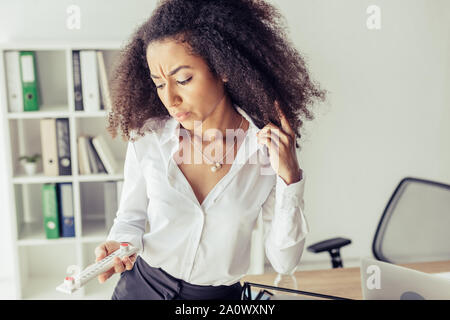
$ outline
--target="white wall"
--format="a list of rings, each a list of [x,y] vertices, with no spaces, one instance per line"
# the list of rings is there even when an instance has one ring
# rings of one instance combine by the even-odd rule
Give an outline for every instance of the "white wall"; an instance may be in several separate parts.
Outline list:
[[[20,0],[16,1],[0,0],[0,42],[11,40],[67,40],[71,41],[80,40],[119,40],[126,39],[139,23],[143,22],[150,15],[156,5],[157,0],[130,0],[126,1],[114,0],[97,0],[93,1],[85,0]],[[81,30],[69,30],[66,26],[66,21],[68,16],[67,9],[73,3],[81,8]]]
[[[301,162],[309,177],[305,197],[307,213],[312,231],[306,245],[334,236],[344,236],[353,240],[353,244],[342,250],[344,262],[352,258],[371,254],[371,244],[381,213],[395,187],[403,177],[412,176],[450,183],[450,1],[371,1],[342,1],[296,1],[296,8],[288,1],[277,1],[288,20],[292,36],[298,48],[308,56],[309,64],[317,80],[331,92],[329,103],[325,105],[316,120],[306,126],[307,141],[302,152]],[[381,30],[374,31],[366,29],[366,8],[371,4],[377,4],[381,9],[382,21]],[[318,255],[306,252],[303,257],[303,262],[328,257],[326,253]]]
[[[311,229],[307,245],[334,236],[350,237],[354,243],[341,251],[348,266],[356,264],[358,256],[371,254],[371,241],[382,210],[396,185],[404,176],[414,176],[450,183],[450,61],[450,2],[445,0],[345,0],[340,1],[328,0],[272,0],[286,18],[291,38],[306,58],[314,78],[330,91],[328,103],[317,106],[316,121],[307,123],[304,131],[303,150],[299,157],[308,180],[305,191],[306,213]],[[121,1],[117,0],[77,1],[26,0],[18,1],[0,0],[0,42],[28,40],[38,41],[109,40],[125,40],[140,22],[151,14],[156,2],[148,0]],[[66,9],[69,4],[78,4],[81,9],[81,30],[67,30],[66,25]],[[376,31],[366,29],[366,7],[376,3],[381,9],[381,29]],[[303,258],[303,267],[312,266],[315,261],[325,261],[320,267],[329,267],[327,254],[315,255],[305,252]],[[5,212],[1,212],[0,241],[4,244],[9,237],[9,222],[5,223]],[[0,176],[2,182],[0,195],[2,204],[6,200],[4,177]],[[8,265],[1,263],[0,274],[12,273]],[[0,150],[4,150],[3,142],[0,138]]]

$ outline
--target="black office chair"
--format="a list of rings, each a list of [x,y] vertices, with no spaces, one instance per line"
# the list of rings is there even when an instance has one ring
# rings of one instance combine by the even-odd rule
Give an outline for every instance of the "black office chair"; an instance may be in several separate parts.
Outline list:
[[[397,264],[404,263],[431,261],[450,260],[450,185],[428,180],[407,177],[402,180],[396,188],[388,202],[377,227],[372,245],[372,251],[376,259],[383,261]],[[332,267],[337,268],[344,267],[340,254],[340,248],[351,243],[351,239],[341,238],[332,238],[307,247],[308,251],[316,253],[328,251],[331,257]]]

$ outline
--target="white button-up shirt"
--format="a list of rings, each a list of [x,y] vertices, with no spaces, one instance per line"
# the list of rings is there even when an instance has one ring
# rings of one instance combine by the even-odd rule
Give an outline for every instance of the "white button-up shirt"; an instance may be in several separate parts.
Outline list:
[[[235,106],[237,110],[250,124],[243,142],[240,146],[229,171],[213,188],[200,205],[191,186],[173,158],[179,147],[180,123],[173,118],[167,120],[155,130],[136,140],[128,143],[124,167],[124,181],[117,215],[107,239],[130,243],[139,248],[141,257],[151,266],[160,268],[177,278],[196,285],[230,285],[240,280],[249,269],[251,237],[259,215],[262,214],[265,252],[275,271],[285,273],[292,272],[299,263],[305,245],[305,237],[309,230],[303,211],[304,207],[303,199],[305,176],[298,182],[287,185],[271,167],[266,146],[258,144],[256,133],[260,130],[241,107]],[[151,229],[146,233],[146,221]]]

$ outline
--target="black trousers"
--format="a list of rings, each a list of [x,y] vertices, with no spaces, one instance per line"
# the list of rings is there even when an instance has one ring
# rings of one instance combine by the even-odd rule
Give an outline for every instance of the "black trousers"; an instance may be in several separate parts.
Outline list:
[[[111,298],[113,300],[241,300],[242,285],[238,282],[229,286],[223,285],[219,286],[203,285],[194,285],[172,276],[160,268],[154,268],[149,265],[138,255],[132,270],[122,272]]]

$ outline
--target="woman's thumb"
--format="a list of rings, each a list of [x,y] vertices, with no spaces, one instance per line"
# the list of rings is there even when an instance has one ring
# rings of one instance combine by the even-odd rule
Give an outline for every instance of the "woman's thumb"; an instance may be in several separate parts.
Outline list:
[[[104,246],[105,245],[101,245],[101,246],[96,247],[95,252],[96,258],[96,262],[100,261],[101,260],[105,257],[106,257],[106,250]]]

